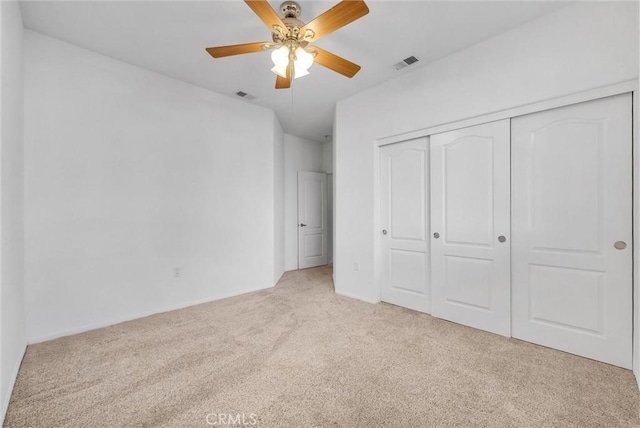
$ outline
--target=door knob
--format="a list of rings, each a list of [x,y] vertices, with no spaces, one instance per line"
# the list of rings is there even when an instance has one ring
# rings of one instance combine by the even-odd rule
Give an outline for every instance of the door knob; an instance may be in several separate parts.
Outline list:
[[[386,235],[387,234],[387,230],[385,229],[383,229],[382,232],[383,235]]]
[[[303,223],[302,224],[301,222],[300,227],[306,227],[307,225]]]
[[[501,243],[504,243],[506,241],[506,237],[501,235],[501,236],[498,237],[498,241]]]
[[[436,240],[437,239],[440,237],[440,234],[436,232],[433,234],[433,236]]]
[[[622,241],[616,241],[614,245],[615,248],[619,250],[621,250],[625,249],[627,245],[626,242]]]

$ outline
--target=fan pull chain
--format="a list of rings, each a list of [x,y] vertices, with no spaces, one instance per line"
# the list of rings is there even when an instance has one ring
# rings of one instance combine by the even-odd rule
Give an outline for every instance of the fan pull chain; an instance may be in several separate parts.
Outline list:
[[[294,96],[293,91],[294,91],[293,87],[295,86],[291,85],[290,92],[291,109],[293,112],[294,108]]]

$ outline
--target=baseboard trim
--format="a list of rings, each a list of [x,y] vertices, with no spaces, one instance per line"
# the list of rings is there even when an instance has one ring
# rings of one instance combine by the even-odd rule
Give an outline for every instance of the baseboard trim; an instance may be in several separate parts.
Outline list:
[[[226,293],[201,299],[190,301],[186,303],[175,305],[171,305],[152,310],[142,312],[127,316],[118,317],[107,320],[57,332],[28,338],[27,341],[28,344],[34,344],[52,340],[72,335],[86,332],[142,318],[149,316],[173,311],[228,298],[272,288],[274,285],[246,289],[240,292],[236,292]]]
[[[8,391],[7,395],[3,401],[0,416],[0,426],[4,426],[4,422],[8,408],[15,385],[20,368],[25,355],[26,351],[27,344],[25,343],[20,356],[17,360],[11,375],[11,380],[7,391]]]
[[[355,299],[358,300],[368,303],[372,304],[376,304],[380,303],[380,300],[367,299],[363,298],[360,296],[347,292],[340,291],[336,290],[335,293],[342,296]]]
[[[278,276],[276,273],[276,277],[274,282],[274,286],[278,284],[277,283],[281,280],[283,275],[284,275],[285,271],[283,270]]]

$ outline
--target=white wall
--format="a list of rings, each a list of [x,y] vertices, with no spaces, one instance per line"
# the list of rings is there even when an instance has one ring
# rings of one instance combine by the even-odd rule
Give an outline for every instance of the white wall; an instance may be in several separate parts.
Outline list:
[[[28,338],[32,342],[85,330],[148,314],[272,286],[280,268],[274,268],[277,222],[275,218],[277,177],[274,166],[279,155],[277,122],[272,111],[140,69],[30,31],[25,31],[25,278]],[[174,278],[175,267],[181,268],[181,277]]]
[[[276,116],[274,114],[274,160],[273,164],[274,172],[274,230],[275,234],[274,249],[274,284],[278,282],[285,270],[284,261],[285,260],[284,213],[284,132]]]
[[[4,419],[13,386],[26,346],[24,310],[24,291],[23,250],[24,246],[23,225],[23,57],[22,48],[23,26],[19,5],[15,2],[1,1],[0,6],[0,191],[0,357],[0,425]]]
[[[333,145],[332,141],[326,141],[322,143],[322,165],[321,167],[323,172],[329,173],[333,172],[332,146]]]
[[[373,302],[379,301],[379,293],[374,284],[374,180],[375,140],[381,138],[489,113],[627,80],[638,77],[638,12],[636,3],[578,3],[558,11],[376,87],[339,102],[337,106],[335,130],[336,230],[334,265],[337,292]],[[354,262],[359,262],[359,271],[354,270]]]
[[[323,162],[322,152],[323,148],[323,144],[288,134],[284,134],[284,171],[285,191],[284,195],[285,207],[284,217],[285,241],[285,271],[298,269],[298,224],[297,201],[297,171],[307,171],[322,172]]]

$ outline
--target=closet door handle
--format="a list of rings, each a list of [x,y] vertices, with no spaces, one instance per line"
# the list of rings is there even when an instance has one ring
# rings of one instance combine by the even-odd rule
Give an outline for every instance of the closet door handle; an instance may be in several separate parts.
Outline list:
[[[622,241],[616,241],[614,245],[615,248],[619,250],[622,250],[626,248],[627,246],[626,242]]]
[[[441,236],[440,235],[438,232],[435,232],[433,235],[434,238],[437,239]]]
[[[504,243],[506,241],[506,237],[502,235],[501,234],[498,238],[498,240],[500,243]]]

